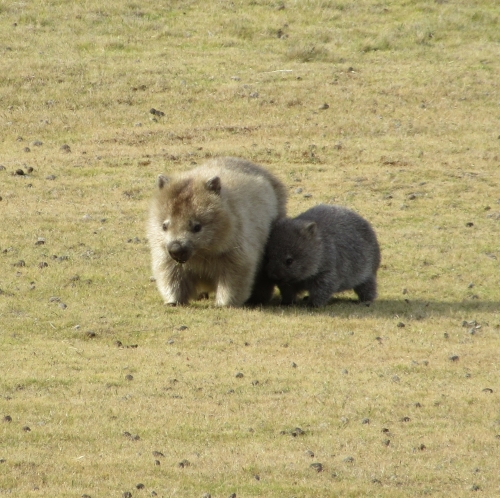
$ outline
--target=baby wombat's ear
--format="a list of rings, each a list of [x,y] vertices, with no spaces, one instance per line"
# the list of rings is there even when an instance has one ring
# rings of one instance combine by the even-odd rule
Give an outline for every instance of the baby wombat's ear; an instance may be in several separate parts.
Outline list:
[[[207,190],[212,191],[217,194],[220,194],[221,188],[221,182],[220,177],[216,176],[211,178],[206,182],[205,186]]]
[[[317,225],[316,222],[310,221],[312,222],[306,222],[301,228],[301,234],[308,238],[312,238],[316,233],[317,229]]]
[[[171,180],[167,177],[161,174],[157,176],[157,185],[160,190],[164,188],[170,181]]]

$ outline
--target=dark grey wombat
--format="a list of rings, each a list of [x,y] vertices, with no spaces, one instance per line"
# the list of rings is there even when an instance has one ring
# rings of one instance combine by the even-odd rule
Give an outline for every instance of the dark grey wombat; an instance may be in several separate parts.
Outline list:
[[[280,289],[283,304],[293,304],[297,294],[303,291],[309,291],[308,306],[325,306],[333,293],[354,289],[361,302],[372,302],[377,296],[376,273],[380,264],[380,250],[374,230],[366,220],[351,210],[339,206],[325,205],[318,205],[294,218],[281,218],[275,222],[266,249],[266,267],[268,275]]]

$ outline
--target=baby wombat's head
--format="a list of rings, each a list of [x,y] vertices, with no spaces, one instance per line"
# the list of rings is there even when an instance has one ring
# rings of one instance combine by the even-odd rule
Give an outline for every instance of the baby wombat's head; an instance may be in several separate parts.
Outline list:
[[[199,252],[206,250],[213,251],[223,241],[228,230],[229,220],[221,200],[221,179],[217,176],[207,179],[193,177],[174,179],[159,175],[157,182],[158,190],[154,201],[150,223],[156,224],[156,228],[152,227],[161,237],[166,249],[172,258],[179,263],[185,263]]]
[[[267,267],[267,275],[276,282],[290,283],[304,280],[315,275],[318,271],[322,255],[322,244],[315,221],[284,218],[276,222],[271,232],[266,251]]]

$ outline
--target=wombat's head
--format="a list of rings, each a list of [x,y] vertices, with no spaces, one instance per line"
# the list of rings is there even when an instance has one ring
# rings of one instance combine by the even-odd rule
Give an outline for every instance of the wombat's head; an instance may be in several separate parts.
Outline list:
[[[157,182],[158,190],[154,203],[153,214],[150,223],[156,224],[155,230],[161,238],[166,250],[175,261],[182,264],[199,254],[205,251],[213,252],[224,240],[229,228],[229,219],[223,207],[223,203],[221,199],[221,183],[220,178],[216,176],[207,180],[195,177],[190,178],[172,179],[159,174]]]
[[[293,283],[312,277],[317,273],[320,264],[322,253],[322,246],[317,227],[314,221],[284,218],[277,221],[272,229],[266,250],[267,274],[273,280],[279,283]]]

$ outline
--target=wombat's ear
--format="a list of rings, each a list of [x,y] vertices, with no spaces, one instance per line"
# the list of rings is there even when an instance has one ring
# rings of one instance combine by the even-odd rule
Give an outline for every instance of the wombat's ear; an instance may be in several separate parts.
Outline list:
[[[161,174],[157,176],[157,185],[159,189],[163,189],[165,185],[166,185],[170,182],[169,178]]]
[[[301,230],[302,234],[307,237],[312,237],[315,235],[317,230],[317,226],[316,222],[309,222],[305,224],[304,224]]]
[[[221,188],[221,182],[220,177],[216,176],[211,178],[207,181],[205,185],[207,189],[208,190],[212,191],[217,194],[220,194]]]

